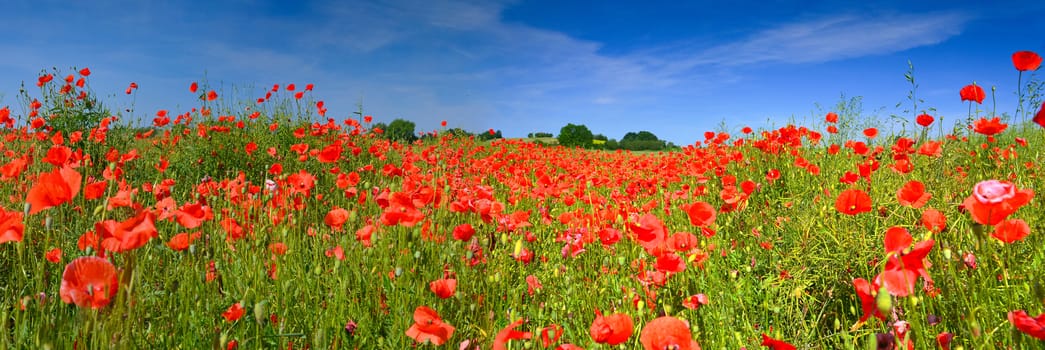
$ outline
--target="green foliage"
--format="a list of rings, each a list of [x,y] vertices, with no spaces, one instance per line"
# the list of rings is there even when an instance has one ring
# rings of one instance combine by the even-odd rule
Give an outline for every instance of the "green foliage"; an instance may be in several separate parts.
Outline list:
[[[394,119],[387,127],[384,133],[385,137],[392,140],[403,142],[412,142],[417,139],[415,132],[415,123],[404,119]]]
[[[575,125],[571,123],[561,128],[560,132],[557,138],[559,145],[567,147],[577,147],[588,148],[592,147],[593,135],[591,131],[584,125]]]

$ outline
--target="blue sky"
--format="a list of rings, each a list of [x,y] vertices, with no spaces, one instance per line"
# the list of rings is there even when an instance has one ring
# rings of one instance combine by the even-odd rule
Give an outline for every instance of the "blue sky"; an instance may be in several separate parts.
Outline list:
[[[914,64],[919,97],[949,121],[966,116],[967,106],[959,101],[958,90],[968,83],[998,87],[998,113],[1014,111],[1016,73],[1009,56],[1020,49],[1045,53],[1045,2],[921,1],[494,1],[392,0],[370,1],[222,1],[97,1],[11,0],[0,3],[0,20],[6,32],[0,42],[0,105],[18,105],[17,90],[23,80],[31,88],[42,68],[91,67],[91,86],[115,105],[149,117],[159,108],[181,113],[199,103],[186,89],[191,82],[206,80],[229,91],[233,85],[249,96],[260,97],[271,84],[316,84],[315,97],[326,102],[329,117],[345,119],[361,100],[366,112],[382,122],[402,117],[416,122],[418,131],[438,129],[440,120],[474,131],[496,128],[511,138],[537,131],[556,132],[567,123],[584,124],[596,133],[619,139],[628,131],[647,130],[678,144],[690,144],[724,122],[734,131],[745,125],[760,127],[820,119],[842,96],[863,96],[864,111],[888,121],[888,115],[901,113],[909,87],[903,76],[909,59]],[[133,101],[122,92],[132,80],[141,86]]]

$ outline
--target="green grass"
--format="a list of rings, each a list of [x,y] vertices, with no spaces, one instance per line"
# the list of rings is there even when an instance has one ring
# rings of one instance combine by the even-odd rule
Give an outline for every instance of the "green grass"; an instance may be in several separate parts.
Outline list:
[[[403,145],[375,137],[364,128],[318,128],[315,135],[294,136],[313,116],[295,100],[274,100],[257,108],[263,113],[255,121],[221,104],[210,106],[246,121],[244,127],[198,115],[192,125],[177,124],[157,129],[151,137],[134,138],[144,130],[114,127],[104,144],[88,140],[70,146],[89,154],[91,161],[70,161],[84,178],[103,179],[105,169],[121,169],[121,177],[109,179],[103,198],[87,200],[83,190],[70,201],[23,218],[24,238],[0,245],[0,348],[224,348],[233,341],[243,348],[410,348],[415,341],[405,335],[417,306],[429,306],[456,329],[445,348],[467,341],[488,349],[498,331],[517,319],[527,320],[519,330],[533,332],[533,339],[511,341],[509,349],[540,348],[540,329],[554,323],[565,328],[561,341],[588,348],[638,348],[642,326],[663,313],[688,321],[694,337],[705,349],[759,347],[764,333],[807,349],[874,349],[876,333],[888,333],[892,322],[902,320],[911,324],[910,338],[918,348],[934,348],[938,333],[954,333],[952,348],[1035,347],[1043,343],[1017,331],[1006,319],[1007,312],[1022,309],[1033,315],[1043,312],[1045,252],[1041,200],[1037,197],[1010,217],[1027,221],[1032,233],[1021,241],[1003,245],[957,207],[980,180],[1007,179],[1021,189],[1041,189],[1045,183],[1039,169],[1045,131],[1033,124],[1011,125],[991,143],[976,133],[943,140],[941,157],[911,155],[912,172],[893,172],[892,138],[880,136],[868,144],[882,153],[857,156],[849,147],[829,155],[826,143],[847,141],[827,135],[818,145],[796,126],[751,133],[740,146],[732,139],[673,152],[633,154],[539,146],[521,139],[481,142],[445,137]],[[167,180],[175,182],[169,193],[178,206],[205,200],[215,217],[190,230],[169,219],[155,222],[158,236],[137,249],[107,255],[120,274],[119,292],[109,305],[95,310],[61,302],[59,294],[64,268],[75,258],[99,253],[78,248],[79,238],[105,220],[125,221],[139,210],[132,207],[105,208],[123,184],[134,204],[151,211],[164,195],[146,190]],[[908,228],[916,242],[931,238],[937,242],[927,257],[937,296],[924,291],[920,280],[909,297],[881,296],[886,317],[851,329],[863,312],[852,282],[856,277],[871,280],[885,268],[884,233],[891,226]],[[642,214],[653,214],[671,234],[690,231],[698,237],[697,248],[680,253],[686,269],[647,286],[639,277],[654,273],[657,257],[641,248],[628,227]],[[5,164],[27,152],[34,160],[25,171],[0,183],[4,212],[22,212],[28,191],[54,166],[44,162],[53,142],[22,129],[7,129]],[[635,334],[619,347],[595,344],[588,332],[597,310],[626,313],[635,321]],[[919,225],[922,210],[898,204],[896,191],[910,180],[922,181],[932,196],[926,205],[947,216],[947,230],[934,234]],[[849,217],[834,207],[839,192],[850,188],[866,191],[873,200],[872,211]],[[383,204],[396,193],[415,199],[404,201],[424,216],[414,225],[381,225],[382,217],[399,211]],[[685,207],[703,201],[718,209],[712,236],[690,223]],[[315,154],[293,152],[292,146],[320,149],[339,142],[344,147],[335,162],[321,162]],[[457,277],[457,292],[443,300],[429,290],[429,283],[448,275]],[[309,194],[293,195],[288,175],[303,172],[316,176]],[[202,233],[187,251],[174,251],[164,243],[180,232]],[[841,176],[875,160],[880,168],[854,184],[839,183]],[[323,223],[332,208],[346,208],[351,214],[341,230]],[[246,228],[245,238],[230,240],[220,221],[230,217]],[[476,227],[473,239],[456,241],[450,232],[465,222]],[[755,185],[733,210],[724,210],[731,193],[743,193],[745,180]],[[710,303],[693,310],[681,306],[685,297],[705,293]],[[357,238],[356,231],[371,223],[379,226],[368,247]],[[244,317],[227,322],[221,314],[236,302],[246,307]],[[599,241],[602,229],[617,229],[624,238],[609,246]],[[333,170],[358,173],[359,183],[346,184]],[[57,264],[47,261],[44,253],[58,247],[63,253]],[[279,193],[263,190],[266,179],[279,182]],[[287,253],[275,256],[268,246],[283,243]],[[585,249],[575,255],[565,254],[571,241]],[[543,286],[531,292],[526,277],[534,276]],[[344,251],[345,260],[327,256],[336,246]],[[533,253],[529,263],[515,259],[524,249]],[[977,256],[975,269],[962,261],[967,253]],[[121,156],[135,150],[139,157],[105,157],[112,150]],[[163,158],[170,162],[164,173],[153,167]],[[284,168],[278,176],[267,172],[277,162]],[[781,173],[773,182],[765,176],[771,168]],[[252,141],[258,149],[250,155],[243,150]],[[207,281],[211,262],[215,279]]]

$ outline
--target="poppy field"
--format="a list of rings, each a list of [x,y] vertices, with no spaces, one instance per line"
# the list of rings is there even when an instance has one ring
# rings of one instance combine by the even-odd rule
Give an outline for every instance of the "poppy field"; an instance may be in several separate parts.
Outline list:
[[[21,105],[1,106],[0,217],[0,348],[366,349],[446,348],[463,349],[806,349],[958,349],[1042,347],[1045,334],[1045,223],[1039,191],[1045,184],[1040,161],[1045,144],[1045,107],[1034,82],[1042,57],[1024,50],[1011,57],[1020,80],[1017,114],[1001,116],[980,86],[955,87],[954,104],[968,104],[969,115],[943,116],[917,111],[901,127],[875,128],[858,112],[842,109],[826,113],[809,124],[768,129],[741,125],[734,131],[707,131],[679,151],[637,154],[542,145],[516,140],[483,141],[436,130],[408,144],[385,139],[371,116],[330,117],[312,85],[278,84],[249,100],[228,99],[204,82],[188,82],[184,91],[200,103],[185,110],[150,110],[145,121],[112,113],[90,88],[91,69],[43,72],[20,96]],[[139,87],[131,82],[123,93],[133,95]]]

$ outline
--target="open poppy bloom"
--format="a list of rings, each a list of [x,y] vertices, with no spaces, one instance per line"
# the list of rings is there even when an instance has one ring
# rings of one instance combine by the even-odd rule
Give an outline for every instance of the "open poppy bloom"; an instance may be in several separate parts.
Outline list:
[[[1017,310],[1008,313],[1008,321],[1012,324],[1020,331],[1024,333],[1040,340],[1045,340],[1045,313],[1041,314],[1036,317],[1031,317],[1023,310]]]
[[[923,183],[916,180],[912,180],[907,183],[897,191],[897,196],[898,202],[902,205],[909,206],[913,208],[919,208],[925,205],[931,197],[930,193],[925,192],[925,187]]]
[[[984,90],[980,87],[974,84],[971,84],[964,87],[960,90],[960,96],[962,101],[972,101],[981,104],[986,96]]]
[[[1000,117],[996,117],[989,119],[984,117],[974,122],[974,132],[988,136],[996,135],[1000,133],[1006,129],[1008,125],[1000,122]]]
[[[442,320],[436,311],[426,306],[420,306],[415,309],[413,317],[415,322],[406,332],[406,335],[419,343],[423,343],[430,342],[435,345],[442,345],[453,335],[455,328]]]
[[[843,214],[852,215],[871,211],[871,199],[869,195],[863,191],[858,189],[850,189],[842,192],[836,200],[835,206],[836,210]]]
[[[445,299],[451,297],[456,292],[457,279],[450,279],[444,278],[442,279],[435,280],[429,283],[430,290],[440,298]]]
[[[691,224],[700,227],[706,227],[712,225],[716,218],[716,213],[714,207],[705,202],[697,202],[685,208]]]
[[[101,245],[107,250],[113,252],[122,252],[136,249],[143,246],[152,238],[158,237],[158,233],[154,223],[152,212],[146,210],[141,212],[137,215],[122,222],[117,222],[113,220],[107,220],[95,224],[95,231],[101,234],[102,238]]]
[[[879,287],[876,283],[869,282],[862,278],[857,278],[852,282],[858,297],[861,303],[862,315],[860,319],[850,329],[854,331],[864,324],[869,319],[873,316],[881,320],[885,320],[885,316],[877,306],[876,297]]]
[[[661,316],[649,322],[643,329],[640,335],[640,340],[645,350],[659,350],[666,349],[689,350],[701,350],[699,344],[692,338],[689,327],[685,321],[671,316]]]
[[[972,194],[963,201],[962,207],[971,214],[975,222],[985,225],[996,225],[1027,203],[1033,198],[1034,192],[1030,189],[1017,190],[1014,184],[1005,181],[987,180],[976,184]]]
[[[922,225],[927,229],[934,232],[942,232],[946,227],[946,218],[943,213],[933,208],[929,208],[923,211],[921,221]]]
[[[30,210],[28,214],[31,215],[46,209],[71,201],[78,194],[80,189],[82,176],[68,165],[64,167],[55,169],[51,172],[41,174],[38,178],[34,185],[28,192],[26,202],[30,204]]]
[[[63,302],[75,304],[80,307],[96,309],[107,306],[116,294],[119,286],[116,268],[112,263],[105,259],[92,256],[87,256],[73,259],[66,267],[63,273],[60,289],[60,296]]]
[[[763,333],[762,336],[763,340],[761,345],[767,347],[771,350],[794,350],[797,348],[791,344],[784,341],[772,338],[767,335]]]
[[[24,232],[23,215],[21,212],[13,211],[9,212],[0,206],[0,244],[8,242],[18,242],[22,241]]]
[[[1012,220],[1004,220],[995,226],[991,236],[1006,244],[1010,244],[1023,239],[1030,234],[1030,227],[1024,220],[1018,219]]]
[[[926,114],[921,114],[916,117],[916,123],[921,126],[923,127],[927,127],[931,125],[934,121],[934,117],[930,115]]]
[[[667,232],[662,221],[653,214],[645,214],[628,223],[628,227],[637,243],[643,247],[648,252],[653,254],[661,250],[664,246],[667,236]]]
[[[610,345],[615,345],[620,344],[628,340],[633,332],[634,325],[629,315],[619,313],[603,316],[601,312],[596,309],[595,311],[596,317],[590,327],[589,332],[593,340],[598,343],[604,343]]]
[[[332,228],[337,231],[341,230],[344,224],[348,219],[350,215],[349,211],[345,209],[341,208],[335,207],[326,214],[324,218],[324,223]]]
[[[1040,67],[1043,60],[1041,56],[1031,51],[1018,51],[1012,55],[1012,60],[1015,67],[1018,71],[1031,71],[1036,70]]]
[[[885,246],[888,254],[885,270],[875,278],[874,283],[886,287],[890,294],[899,297],[904,297],[914,292],[914,285],[920,275],[928,286],[933,281],[927,272],[926,258],[936,242],[928,240],[917,243],[906,252],[905,241],[908,245],[912,241],[906,230],[901,228],[902,232],[892,229],[887,233]]]
[[[530,339],[532,335],[530,332],[523,332],[514,329],[524,323],[524,319],[519,319],[505,327],[505,328],[499,331],[495,337],[492,349],[495,350],[506,350],[506,345],[509,340],[515,340]]]
[[[224,318],[229,322],[234,322],[240,319],[245,313],[245,308],[238,302],[231,305],[227,310],[222,313],[223,318]]]

